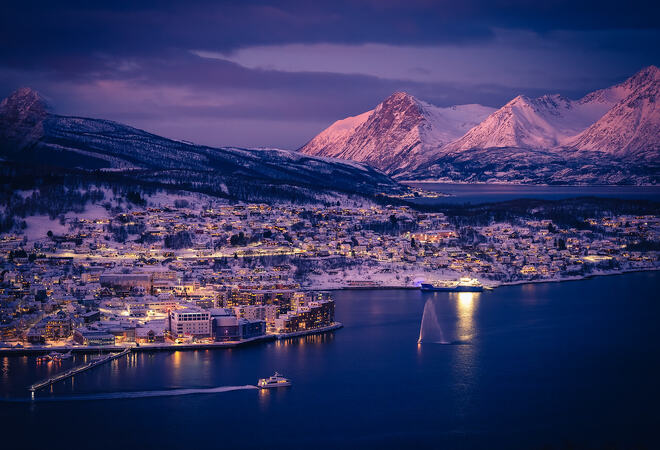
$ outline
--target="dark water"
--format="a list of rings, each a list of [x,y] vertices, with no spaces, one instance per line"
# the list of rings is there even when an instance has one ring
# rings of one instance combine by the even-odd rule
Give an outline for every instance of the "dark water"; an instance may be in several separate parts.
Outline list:
[[[24,387],[52,369],[26,357],[0,357],[0,419],[4,441],[14,443],[11,448],[404,448],[634,448],[659,448],[660,404],[660,307],[658,293],[660,273],[639,273],[573,282],[515,286],[478,294],[425,293],[401,290],[336,292],[337,316],[346,326],[334,334],[257,345],[231,350],[147,353],[135,354],[78,376],[38,395],[38,402],[9,402],[5,400],[28,397]],[[424,304],[430,298],[446,345],[417,343]],[[293,387],[263,393],[253,389],[227,390],[222,387],[245,386],[277,370],[293,379]],[[215,392],[193,393],[189,389],[219,388]]]
[[[585,196],[590,196],[625,199],[636,199],[656,201],[660,201],[660,186],[545,186],[523,185],[473,184],[429,183],[406,183],[428,191],[450,194],[450,196],[436,199],[421,199],[416,202],[423,203],[482,203],[504,201],[522,198],[529,198],[555,200]]]

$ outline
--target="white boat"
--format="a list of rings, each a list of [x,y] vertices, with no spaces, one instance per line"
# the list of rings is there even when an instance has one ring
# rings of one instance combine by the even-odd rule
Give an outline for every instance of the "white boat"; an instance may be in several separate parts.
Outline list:
[[[257,382],[257,387],[261,389],[266,389],[284,387],[291,386],[291,381],[283,376],[276,372],[272,377],[259,379],[258,384]]]
[[[73,357],[73,355],[71,351],[68,351],[68,352],[61,355],[60,358],[63,359],[69,359]]]

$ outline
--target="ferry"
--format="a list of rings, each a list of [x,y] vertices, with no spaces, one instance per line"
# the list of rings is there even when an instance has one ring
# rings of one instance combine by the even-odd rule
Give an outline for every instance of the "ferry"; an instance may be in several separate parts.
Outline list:
[[[421,290],[427,292],[437,291],[452,292],[481,292],[484,290],[484,286],[476,279],[467,277],[463,277],[458,281],[443,281],[432,283],[421,283]]]
[[[276,372],[272,377],[259,379],[258,384],[257,382],[257,387],[261,389],[268,389],[273,388],[286,387],[291,386],[291,381],[283,376]]]

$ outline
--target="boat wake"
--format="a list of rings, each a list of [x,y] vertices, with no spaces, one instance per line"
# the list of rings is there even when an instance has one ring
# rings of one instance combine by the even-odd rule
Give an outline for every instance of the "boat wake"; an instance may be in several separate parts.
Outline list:
[[[143,391],[132,391],[90,394],[74,396],[67,396],[47,397],[31,399],[4,399],[1,401],[20,402],[49,402],[72,401],[87,401],[104,400],[127,399],[176,396],[223,393],[233,391],[259,389],[253,385],[244,385],[242,386],[223,386],[211,388],[195,388]]]
[[[467,345],[471,345],[471,342],[467,340],[441,341],[430,341],[424,340],[423,343],[426,344],[448,345],[450,346]]]
[[[472,344],[468,341],[466,340],[456,340],[454,341],[448,341],[440,342],[437,344],[448,345],[468,345]]]

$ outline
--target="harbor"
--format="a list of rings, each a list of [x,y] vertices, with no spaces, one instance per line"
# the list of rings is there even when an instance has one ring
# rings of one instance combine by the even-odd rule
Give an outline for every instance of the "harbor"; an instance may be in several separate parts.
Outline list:
[[[653,409],[657,403],[658,355],[653,350],[659,334],[654,324],[659,304],[655,301],[659,272],[639,272],[616,277],[597,277],[572,283],[542,283],[500,287],[487,293],[443,293],[423,295],[413,290],[342,290],[334,293],[338,308],[337,320],[344,324],[342,331],[294,339],[273,340],[228,351],[142,351],[133,349],[129,355],[35,392],[34,403],[26,386],[53,375],[57,366],[36,363],[35,356],[0,356],[0,402],[6,415],[5,429],[28,436],[34,447],[64,448],[73,441],[55,441],[62,445],[53,447],[52,434],[32,431],[31,423],[41,423],[62,431],[74,424],[83,442],[95,442],[101,422],[121,417],[121,445],[127,447],[162,448],[185,447],[186,442],[175,433],[145,432],[145,427],[170,430],[190,428],[199,436],[212,429],[230,430],[236,440],[228,443],[231,448],[259,427],[253,448],[286,448],[288,434],[280,432],[295,423],[303,446],[308,449],[316,438],[330,443],[339,431],[356,440],[375,435],[366,442],[389,448],[377,435],[382,428],[399,429],[408,436],[420,436],[421,448],[460,447],[466,441],[470,448],[488,448],[492,441],[510,438],[533,447],[540,420],[549,436],[569,420],[576,427],[549,442],[560,449],[564,436],[585,447],[626,440],[629,426],[637,426],[640,436],[655,431]],[[293,382],[291,387],[279,389],[244,388],[278,371]],[[610,426],[601,440],[591,440],[589,421],[624,423],[625,427]],[[614,407],[588,406],[589,399],[608,388]],[[512,433],[498,425],[481,428],[496,413],[505,423],[521,423]],[[424,328],[424,342],[417,344],[428,299],[433,304],[434,318],[429,305],[426,320],[437,328]],[[402,408],[419,410],[403,422],[395,416]],[[529,398],[545,400],[530,417]],[[378,414],[365,416],[363,406],[371,403]],[[74,365],[83,364],[82,353],[74,352]],[[524,359],[532,364],[500,364]],[[566,407],[566,415],[555,414],[559,405]],[[624,381],[634,374],[636,385]],[[648,394],[642,397],[633,394],[640,389]],[[172,412],[186,410],[186,418]],[[587,357],[596,348],[599,357]],[[442,404],[431,416],[428,410]],[[201,445],[201,436],[191,443]],[[456,419],[455,411],[466,413]],[[623,357],[611,358],[612,352]]]
[[[235,341],[213,342],[181,343],[166,342],[160,343],[144,343],[137,345],[133,344],[129,347],[115,345],[81,346],[66,345],[60,346],[27,346],[8,348],[0,348],[0,356],[39,355],[51,352],[69,352],[78,354],[106,353],[131,351],[133,352],[202,350],[219,349],[228,349],[256,343],[331,332],[343,327],[342,322],[334,322],[327,326],[286,333],[267,334]]]
[[[33,384],[28,389],[32,392],[32,396],[38,390],[74,376],[78,374],[111,361],[122,357],[130,353],[132,349],[128,348],[120,352],[106,355],[98,359],[93,359],[90,363],[75,367],[64,372],[53,376]]]

